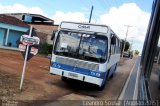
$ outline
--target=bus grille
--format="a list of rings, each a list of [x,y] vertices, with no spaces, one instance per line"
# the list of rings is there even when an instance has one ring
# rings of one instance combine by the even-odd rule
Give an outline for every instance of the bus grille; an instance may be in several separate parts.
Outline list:
[[[73,66],[75,66],[81,68],[92,70],[97,70],[98,72],[99,68],[98,64],[85,62],[86,61],[72,59],[68,58],[56,57],[56,62],[68,65]]]

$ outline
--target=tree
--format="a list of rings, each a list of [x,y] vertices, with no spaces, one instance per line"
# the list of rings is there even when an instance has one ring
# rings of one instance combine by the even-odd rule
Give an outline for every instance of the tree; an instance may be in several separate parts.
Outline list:
[[[124,41],[125,43],[125,47],[124,51],[126,51],[130,48],[130,44],[127,40],[126,42],[122,39],[122,49],[120,50],[123,50],[124,45]]]
[[[135,55],[139,55],[139,51],[137,50],[135,50]]]
[[[42,54],[47,54],[45,55],[49,54],[52,54],[53,45],[46,43],[42,43],[44,44],[40,44],[39,49],[39,53]]]

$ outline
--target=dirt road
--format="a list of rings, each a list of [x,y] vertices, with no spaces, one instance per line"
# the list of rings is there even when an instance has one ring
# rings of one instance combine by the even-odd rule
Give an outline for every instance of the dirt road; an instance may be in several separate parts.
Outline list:
[[[27,64],[27,68],[26,70],[24,86],[22,91],[19,90],[19,86],[22,70],[23,63],[23,59],[21,53],[19,52],[4,50],[0,50],[0,86],[2,86],[0,89],[0,99],[19,100],[24,100],[22,101],[31,100],[49,100],[53,101],[58,99],[61,100],[84,100],[89,99],[112,100],[116,100],[120,94],[121,91],[125,82],[134,63],[136,59],[137,58],[129,59],[121,59],[121,61],[113,78],[108,81],[106,87],[103,91],[97,91],[92,85],[81,82],[73,81],[69,81],[66,83],[61,81],[61,79],[59,76],[51,75],[50,76],[49,71],[50,59],[46,58],[42,56],[36,56],[31,59]]]

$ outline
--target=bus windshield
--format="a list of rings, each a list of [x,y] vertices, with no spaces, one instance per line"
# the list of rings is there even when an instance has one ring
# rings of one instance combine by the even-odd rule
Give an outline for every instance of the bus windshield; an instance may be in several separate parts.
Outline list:
[[[108,40],[106,36],[102,35],[93,34],[89,34],[80,32],[60,31],[57,37],[56,44],[55,43],[54,53],[57,55],[59,55],[73,58],[85,60],[97,62],[105,62],[107,58]]]

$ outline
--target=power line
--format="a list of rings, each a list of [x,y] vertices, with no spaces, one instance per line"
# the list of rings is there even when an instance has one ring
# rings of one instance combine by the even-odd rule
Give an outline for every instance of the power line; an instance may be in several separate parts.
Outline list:
[[[130,27],[133,27],[129,25],[125,25],[125,27],[127,27],[126,35],[123,47],[122,56],[123,59],[123,54],[125,49],[125,45],[128,34],[128,31]]]

